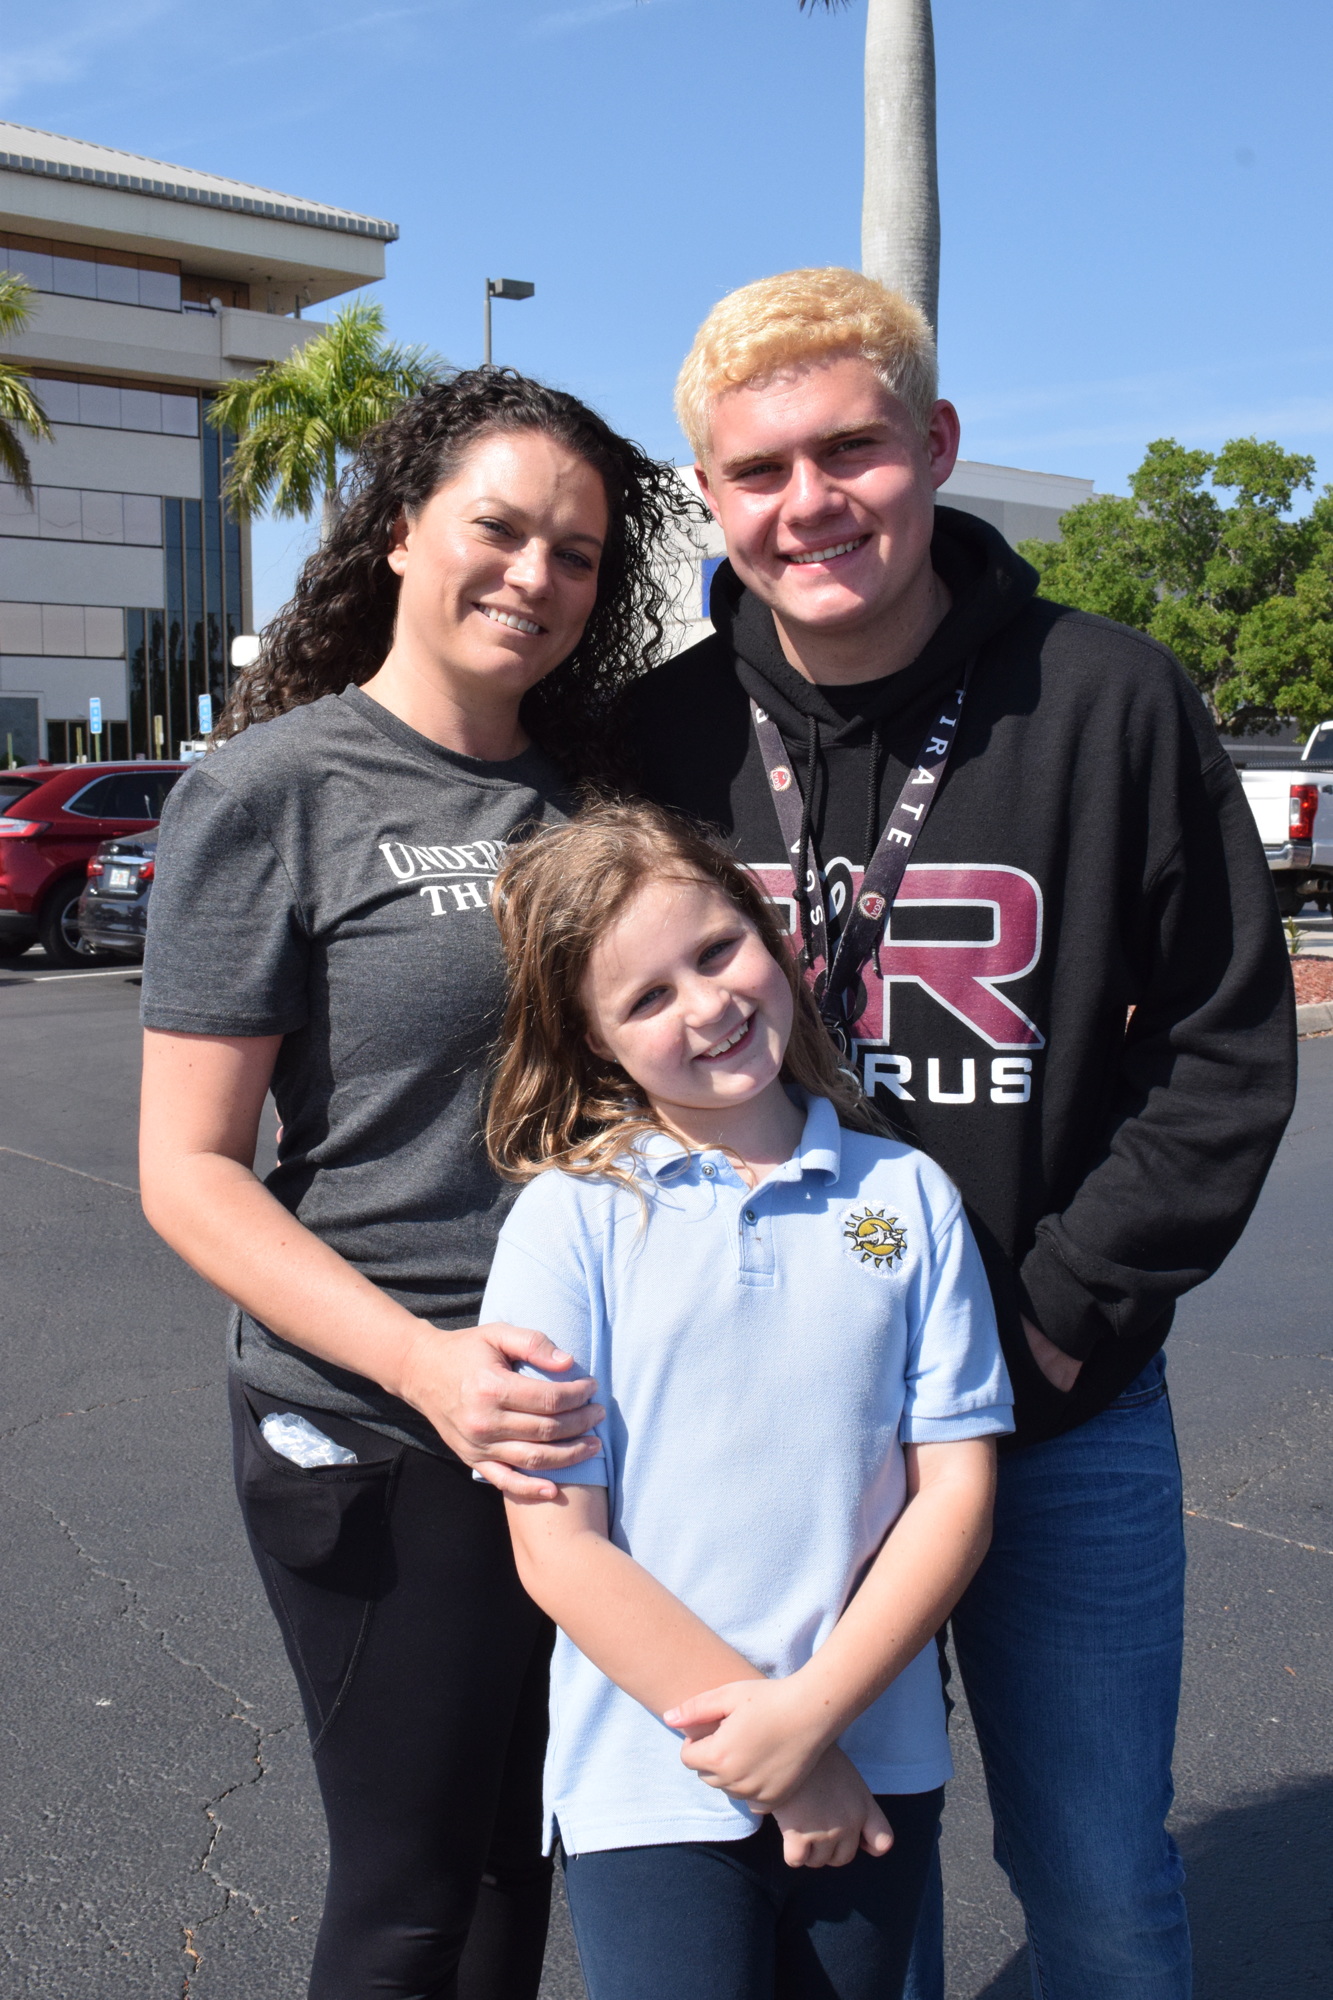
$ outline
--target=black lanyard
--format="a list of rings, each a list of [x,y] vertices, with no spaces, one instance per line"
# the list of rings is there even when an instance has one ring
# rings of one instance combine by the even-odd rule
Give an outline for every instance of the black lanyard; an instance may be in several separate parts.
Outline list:
[[[921,751],[868,862],[852,908],[829,964],[829,929],[821,866],[811,841],[805,905],[810,932],[803,938],[815,970],[820,1016],[845,1056],[850,1053],[851,1032],[855,1024],[855,994],[865,966],[877,950],[912,853],[938,791],[952,752],[976,655],[968,661],[949,713],[941,713],[931,725]],[[752,718],[783,840],[791,856],[794,875],[801,865],[803,798],[779,730],[768,713],[751,698]],[[801,923],[802,897],[797,894],[797,923]]]

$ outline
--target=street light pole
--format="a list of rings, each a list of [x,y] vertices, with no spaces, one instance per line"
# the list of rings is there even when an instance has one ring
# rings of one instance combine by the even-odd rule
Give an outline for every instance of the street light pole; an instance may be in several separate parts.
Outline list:
[[[509,279],[495,279],[487,278],[485,282],[484,325],[484,367],[492,366],[492,298],[523,300],[534,296],[535,288],[534,283]]]

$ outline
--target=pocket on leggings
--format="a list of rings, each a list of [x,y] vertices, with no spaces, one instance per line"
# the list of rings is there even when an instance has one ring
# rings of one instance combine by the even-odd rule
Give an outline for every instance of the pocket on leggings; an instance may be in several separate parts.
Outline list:
[[[242,1389],[240,1397],[242,1434],[239,1473],[240,1496],[251,1533],[262,1549],[285,1568],[300,1573],[336,1569],[339,1588],[354,1596],[371,1595],[390,1489],[405,1446],[390,1446],[385,1456],[367,1463],[301,1468],[274,1450],[263,1436],[254,1407]]]

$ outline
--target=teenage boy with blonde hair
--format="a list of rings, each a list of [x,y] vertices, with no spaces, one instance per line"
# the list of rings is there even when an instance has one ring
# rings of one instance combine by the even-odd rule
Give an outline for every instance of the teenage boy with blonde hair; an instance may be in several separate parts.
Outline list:
[[[1024,1907],[1041,2000],[1184,2000],[1191,1979],[1180,1861],[1166,1830],[1183,1629],[1182,1496],[1161,1352],[1177,1297],[1218,1268],[1250,1214],[1294,1100],[1292,984],[1265,861],[1239,785],[1198,696],[1170,654],[1141,633],[1037,599],[1035,574],[985,522],[933,502],[959,450],[957,412],[937,395],[929,326],[911,304],[850,270],[795,271],[733,292],[705,320],[679,378],[677,407],[729,554],[711,586],[712,636],[647,677],[630,702],[628,730],[649,795],[719,827],[785,912],[830,1024],[876,1102],[959,1183],[986,1255],[1015,1389],[1019,1432],[1003,1458],[993,1548],[951,1624],[985,1763],[999,1859]],[[939,1898],[919,1934],[910,1991],[920,2000],[943,1994]]]

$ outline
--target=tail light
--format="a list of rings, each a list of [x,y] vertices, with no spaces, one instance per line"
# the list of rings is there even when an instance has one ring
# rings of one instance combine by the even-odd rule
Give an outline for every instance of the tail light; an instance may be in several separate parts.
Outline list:
[[[1319,787],[1315,784],[1297,784],[1290,787],[1289,816],[1289,832],[1292,840],[1304,842],[1312,839],[1314,824],[1318,808]]]
[[[104,863],[98,857],[92,857],[87,861],[86,873],[89,878],[101,876],[104,871]]]
[[[152,881],[155,873],[155,862],[150,859],[142,864],[139,874],[140,885]]]
[[[16,817],[0,816],[0,838],[29,838],[47,830],[51,823],[41,821],[20,819]]]

